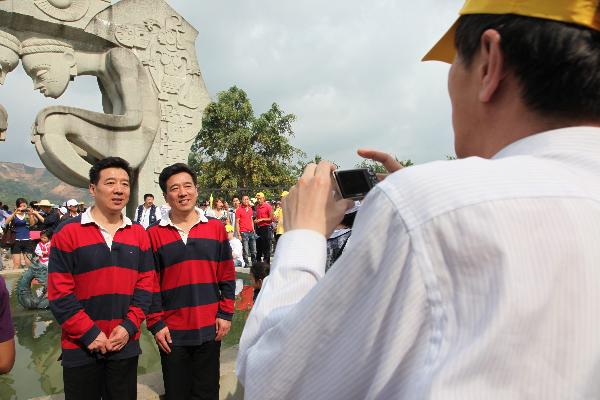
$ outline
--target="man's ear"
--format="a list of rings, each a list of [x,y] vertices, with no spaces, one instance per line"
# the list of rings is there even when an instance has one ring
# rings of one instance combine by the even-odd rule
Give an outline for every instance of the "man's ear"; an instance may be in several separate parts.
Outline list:
[[[480,41],[480,52],[481,56],[479,65],[480,87],[478,97],[480,101],[486,103],[491,101],[493,97],[497,92],[500,85],[505,76],[505,68],[504,55],[501,46],[501,36],[496,30],[488,29],[482,35]]]
[[[95,199],[95,185],[90,183],[89,186],[89,192]]]

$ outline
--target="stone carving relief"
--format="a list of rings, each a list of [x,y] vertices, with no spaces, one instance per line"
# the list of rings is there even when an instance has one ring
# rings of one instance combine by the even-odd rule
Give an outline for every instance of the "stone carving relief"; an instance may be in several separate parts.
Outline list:
[[[111,5],[111,0],[0,0],[0,11],[5,11],[13,15],[24,15],[32,17],[39,21],[45,21],[65,26],[73,27],[83,30],[94,16]],[[44,30],[44,27],[34,26],[33,31]],[[7,21],[0,18],[0,24],[7,24]],[[23,26],[22,29],[27,30],[32,28],[29,26]]]
[[[158,183],[158,175],[165,166],[188,159],[189,143],[197,133],[193,128],[195,119],[200,115],[199,109],[202,104],[201,92],[195,89],[203,85],[199,66],[192,55],[195,50],[188,45],[183,36],[186,32],[181,16],[171,15],[161,21],[151,18],[145,20],[140,24],[122,25],[116,26],[115,39],[121,45],[132,50],[139,58],[151,76],[156,90],[160,108],[161,124],[159,132],[159,159],[155,166],[155,179]]]
[[[34,4],[42,11],[46,14],[60,21],[76,21],[82,18],[86,14],[89,9],[89,0],[35,0]]]

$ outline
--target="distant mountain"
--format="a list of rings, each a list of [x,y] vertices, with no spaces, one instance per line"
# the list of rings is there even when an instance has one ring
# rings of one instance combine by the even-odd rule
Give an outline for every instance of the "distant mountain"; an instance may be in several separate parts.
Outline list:
[[[60,204],[69,199],[74,198],[87,204],[91,203],[91,197],[87,189],[76,188],[61,181],[44,168],[35,168],[20,163],[0,162],[0,201],[7,205],[12,209],[15,205],[15,200],[19,197],[24,197],[28,202],[33,200],[38,201],[42,199],[47,199],[56,204]]]

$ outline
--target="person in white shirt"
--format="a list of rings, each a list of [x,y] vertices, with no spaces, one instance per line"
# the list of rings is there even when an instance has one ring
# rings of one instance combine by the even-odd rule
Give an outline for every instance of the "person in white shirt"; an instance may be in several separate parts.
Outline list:
[[[245,263],[243,257],[243,247],[242,243],[234,234],[235,230],[233,226],[229,224],[225,226],[229,241],[232,251],[232,256],[234,263],[234,267],[245,267]]]
[[[245,389],[245,399],[599,399],[600,321],[597,317],[600,300],[600,82],[600,25],[596,2],[580,0],[549,1],[545,0],[500,1],[468,0],[459,19],[426,58],[452,62],[448,78],[457,160],[435,162],[396,171],[375,187],[363,201],[354,225],[352,240],[325,276],[326,239],[351,203],[332,197],[331,163],[310,164],[284,202],[286,232],[279,241],[271,270],[244,328],[237,360],[237,373]],[[401,168],[391,155],[363,149],[358,154],[382,162],[390,172]]]
[[[37,244],[35,248],[34,252],[38,257],[39,263],[47,267],[48,267],[49,256],[51,245],[52,230],[45,230],[40,235],[40,240]]]
[[[80,214],[78,209],[79,207],[79,203],[77,200],[73,199],[69,199],[64,203],[64,207],[67,209],[67,213],[65,213],[62,219],[63,220],[77,217]]]
[[[144,195],[144,203],[138,206],[136,210],[135,215],[133,220],[138,223],[142,225],[145,229],[149,226],[162,219],[162,214],[161,209],[157,207],[154,203],[154,195],[149,193]]]

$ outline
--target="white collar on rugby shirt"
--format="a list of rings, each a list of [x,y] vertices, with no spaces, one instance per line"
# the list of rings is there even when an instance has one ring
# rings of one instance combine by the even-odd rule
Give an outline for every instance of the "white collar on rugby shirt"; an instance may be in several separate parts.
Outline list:
[[[169,212],[160,220],[159,225],[162,226],[172,226],[178,229],[180,229],[175,225],[173,224],[170,218],[170,212]],[[207,223],[208,219],[205,217],[204,213],[200,208],[196,207],[194,209],[198,215],[198,219],[196,223],[194,225],[198,224],[199,223]]]
[[[81,224],[83,225],[91,223],[93,223],[100,227],[102,226],[96,222],[91,213],[92,208],[96,206],[92,206],[87,209],[82,215],[81,213]],[[123,222],[119,229],[123,228],[126,226],[132,225],[132,221],[125,215],[123,215]]]

